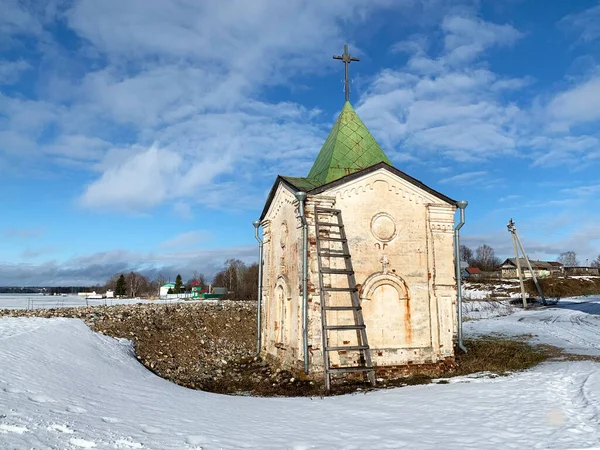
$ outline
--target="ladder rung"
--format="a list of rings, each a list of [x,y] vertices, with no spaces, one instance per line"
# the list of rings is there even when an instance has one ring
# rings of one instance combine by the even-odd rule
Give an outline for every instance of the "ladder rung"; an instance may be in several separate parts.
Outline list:
[[[337,223],[325,222],[316,222],[317,225],[322,226],[329,226],[341,228],[344,228],[344,225],[341,225]]]
[[[315,211],[318,213],[325,213],[338,214],[342,211],[338,209],[326,208],[315,208]]]
[[[325,310],[332,311],[349,311],[353,310],[358,311],[362,309],[362,307],[360,306],[325,306],[323,307]]]
[[[327,287],[323,287],[320,289],[324,291],[339,292],[357,292],[357,288],[349,288],[351,287],[345,288]]]
[[[362,346],[358,345],[360,346],[342,346],[326,347],[326,351],[354,351],[363,350],[367,350],[370,348],[367,346]]]
[[[319,236],[318,238],[319,240],[328,241],[345,242],[348,240],[345,238],[339,238],[327,237],[323,237]]]
[[[330,368],[329,367],[328,372],[369,372],[374,370],[373,367],[357,366],[350,366],[348,367],[336,367]]]
[[[351,256],[350,254],[342,253],[321,252],[320,252],[319,251],[319,256],[324,257],[339,257],[350,258]]]
[[[325,274],[335,274],[346,275],[350,275],[354,273],[355,272],[351,270],[341,269],[321,268],[321,272]]]
[[[344,330],[357,330],[366,329],[366,325],[328,325],[324,327],[327,330],[339,331]]]

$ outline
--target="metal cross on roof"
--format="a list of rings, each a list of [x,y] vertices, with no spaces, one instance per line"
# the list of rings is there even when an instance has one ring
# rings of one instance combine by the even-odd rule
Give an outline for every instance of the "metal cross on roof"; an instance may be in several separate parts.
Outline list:
[[[345,45],[343,54],[339,56],[333,56],[333,59],[337,59],[343,61],[345,65],[345,97],[346,101],[349,101],[349,66],[350,62],[355,61],[360,61],[359,59],[351,56],[348,51],[348,45]]]

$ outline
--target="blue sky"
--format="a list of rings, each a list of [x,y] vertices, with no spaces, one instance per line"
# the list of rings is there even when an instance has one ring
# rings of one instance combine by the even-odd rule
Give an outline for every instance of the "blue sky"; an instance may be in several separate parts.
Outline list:
[[[462,242],[474,247],[486,242],[502,257],[510,256],[512,243],[505,224],[513,217],[528,253],[539,259],[555,259],[561,251],[575,250],[582,264],[600,254],[600,176],[600,4],[595,1],[482,1],[406,0],[285,1],[105,0],[48,1],[4,0],[0,24],[0,195],[4,212],[0,221],[0,285],[84,284],[102,282],[117,271],[138,270],[173,278],[179,272],[188,277],[196,270],[211,276],[227,258],[238,257],[251,263],[257,254],[251,222],[257,219],[276,175],[305,176],[343,104],[343,64],[332,59],[346,44],[361,61],[351,65],[351,102],[395,166],[452,198],[469,200]]]

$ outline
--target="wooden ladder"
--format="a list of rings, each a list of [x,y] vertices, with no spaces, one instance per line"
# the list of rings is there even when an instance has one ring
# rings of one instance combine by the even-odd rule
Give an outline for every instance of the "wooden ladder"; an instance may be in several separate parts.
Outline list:
[[[315,211],[315,220],[317,253],[321,307],[325,385],[328,391],[331,387],[331,374],[339,373],[361,372],[366,374],[370,383],[375,386],[375,373],[371,357],[364,320],[347,240],[342,219],[341,210],[321,207],[316,206]],[[359,366],[332,367],[330,361],[330,352],[338,351],[359,352]],[[356,330],[357,336],[357,345],[343,346],[330,346],[329,342],[330,338],[328,332]],[[327,311],[353,311],[354,324],[349,325],[329,324],[327,318]],[[328,292],[345,292],[350,294],[350,304],[342,306],[328,306]],[[343,275],[347,277],[347,287],[324,286],[324,274],[338,276]],[[329,258],[329,262],[337,258],[343,258],[345,262],[345,269],[339,269],[323,266],[323,258]],[[337,221],[325,221],[323,217],[335,216]],[[330,244],[324,248],[322,243],[327,242]],[[341,248],[332,248],[341,244]]]

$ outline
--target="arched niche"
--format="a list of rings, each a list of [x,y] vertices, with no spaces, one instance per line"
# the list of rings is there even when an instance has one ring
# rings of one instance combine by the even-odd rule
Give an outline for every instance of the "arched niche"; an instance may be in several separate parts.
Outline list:
[[[275,344],[286,344],[289,339],[291,316],[291,310],[290,306],[291,296],[291,292],[290,285],[285,275],[279,275],[277,279],[274,291],[275,309],[275,321],[274,325],[275,331]]]
[[[411,345],[412,337],[412,328],[410,294],[407,286],[402,278],[392,273],[384,273],[380,272],[372,275],[363,284],[360,295],[363,314],[370,347],[374,349],[391,349],[404,348]]]

